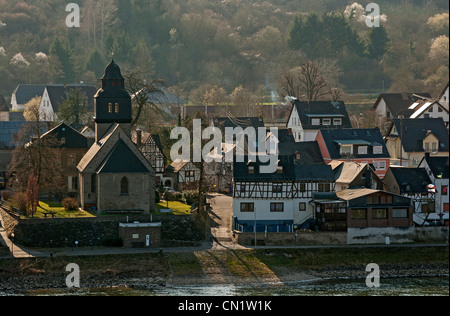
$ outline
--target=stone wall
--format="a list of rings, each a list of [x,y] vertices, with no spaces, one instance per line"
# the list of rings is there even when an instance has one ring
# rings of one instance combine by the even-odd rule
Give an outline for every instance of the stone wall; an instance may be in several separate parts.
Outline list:
[[[415,227],[406,227],[402,228],[392,227],[370,227],[366,228],[348,228],[347,233],[347,244],[385,244],[388,237],[389,243],[412,243],[414,240],[414,233]]]
[[[449,227],[416,227],[415,230],[414,234],[414,238],[413,238],[415,242],[434,242],[443,243],[441,242],[448,243],[449,241]]]
[[[9,235],[14,232],[16,242],[24,246],[31,247],[71,247],[75,245],[75,241],[78,241],[78,247],[89,246],[99,246],[110,245],[119,239],[119,223],[132,222],[136,221],[141,222],[161,222],[161,240],[194,241],[203,240],[205,235],[196,221],[196,216],[176,216],[171,214],[156,216],[145,215],[125,216],[114,216],[91,218],[78,218],[68,219],[61,218],[49,219],[19,219],[8,212],[0,208],[0,210],[3,220],[5,229]]]
[[[256,233],[256,241],[257,245],[277,246],[288,245],[296,245],[300,246],[305,245],[345,245],[347,240],[347,233],[343,232],[297,232],[297,236],[295,233]],[[244,233],[236,231],[234,232],[233,241],[234,241],[242,245],[255,245],[255,233]]]

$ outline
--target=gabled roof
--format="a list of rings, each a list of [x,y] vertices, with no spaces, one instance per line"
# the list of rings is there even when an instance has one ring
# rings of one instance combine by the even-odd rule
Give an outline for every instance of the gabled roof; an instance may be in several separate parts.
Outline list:
[[[86,95],[88,103],[86,104],[88,105],[87,110],[92,112],[94,109],[94,96],[96,92],[95,86],[77,85],[70,85],[66,86],[60,85],[51,85],[46,87],[53,110],[55,113],[59,111],[59,106],[63,103],[67,96],[72,90],[79,89],[82,94]]]
[[[438,150],[443,152],[449,151],[449,137],[447,129],[442,118],[418,118],[416,119],[393,119],[389,135],[392,136],[393,125],[400,135],[394,135],[401,138],[402,145],[405,152],[424,152],[423,143],[424,138],[429,134],[429,131],[440,140]]]
[[[293,105],[293,109],[295,107],[298,113],[303,129],[310,129],[331,128],[335,129],[338,127],[332,125],[328,126],[320,125],[312,125],[312,118],[342,118],[342,123],[338,128],[351,128],[352,126],[346,108],[345,103],[341,101],[314,101],[308,102],[296,100]]]
[[[432,183],[431,181],[425,169],[426,168],[414,168],[394,167],[390,166],[390,171],[395,179],[400,189],[400,193],[419,193],[428,192],[427,185]]]
[[[390,156],[382,135],[378,127],[374,128],[362,129],[345,129],[327,130],[321,129],[320,131],[331,159],[339,159],[343,158],[340,153],[340,144],[359,145],[364,145],[368,146],[367,150],[367,154],[358,154],[358,152],[354,152],[353,155],[356,158],[390,158]],[[382,146],[382,154],[374,154],[373,150],[375,146]]]
[[[37,85],[19,84],[13,92],[13,94],[15,94],[17,104],[19,105],[23,105],[25,104],[35,97],[41,97],[43,94],[44,90],[47,85]]]
[[[437,178],[441,176],[442,174],[442,178],[447,179],[449,178],[449,157],[430,157],[429,155],[425,155],[424,159],[427,163],[434,177]]]
[[[145,165],[138,159],[134,153],[125,143],[122,139],[119,139],[117,143],[106,157],[98,167],[96,171],[98,173],[148,173],[149,171]]]
[[[336,177],[336,183],[342,183],[349,184],[353,182],[357,178],[361,172],[367,168],[368,164],[366,163],[359,163],[348,161],[350,162],[338,161],[334,160],[329,163],[335,173]]]
[[[190,161],[178,160],[178,161],[171,162],[173,163],[167,168],[171,171],[175,173],[177,173],[183,169],[189,162]],[[193,163],[192,166],[196,169],[198,169]]]
[[[446,112],[448,113],[448,110],[442,105],[437,101],[433,100],[419,100],[415,102],[408,108],[413,111],[415,111],[411,114],[410,118],[414,119],[418,117],[423,114],[435,105],[436,105],[441,108]]]
[[[62,123],[46,133],[41,136],[41,140],[50,137],[54,137],[58,142],[58,148],[89,148],[88,139],[77,131],[64,123]]]
[[[406,116],[404,117],[409,117],[414,111],[408,109],[411,104],[419,100],[431,99],[433,97],[429,93],[425,93],[386,93],[380,94],[375,103],[372,109],[376,109],[382,98],[384,100],[388,109],[392,114],[393,117],[398,117],[400,114]]]

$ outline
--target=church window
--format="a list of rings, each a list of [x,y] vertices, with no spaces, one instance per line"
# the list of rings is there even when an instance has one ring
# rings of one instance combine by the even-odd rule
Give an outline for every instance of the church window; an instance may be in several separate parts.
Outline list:
[[[96,175],[95,173],[91,175],[91,193],[96,193]]]
[[[112,113],[113,107],[112,103],[109,103],[108,106],[108,112],[111,113]]]
[[[121,181],[120,192],[121,195],[125,195],[129,194],[129,182],[127,178],[128,177],[123,177]]]
[[[115,103],[115,113],[119,113],[119,103]]]

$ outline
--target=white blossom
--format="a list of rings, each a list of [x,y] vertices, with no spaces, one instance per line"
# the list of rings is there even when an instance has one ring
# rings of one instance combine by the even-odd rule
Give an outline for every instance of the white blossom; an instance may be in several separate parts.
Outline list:
[[[4,47],[0,47],[0,56],[2,57],[6,56],[6,49],[5,51]]]
[[[10,63],[14,65],[23,66],[23,65],[28,66],[31,64],[25,59],[21,53],[17,53],[11,60]]]
[[[44,61],[48,59],[46,58],[48,58],[46,54],[42,52],[37,53],[35,54],[35,58],[39,61]]]

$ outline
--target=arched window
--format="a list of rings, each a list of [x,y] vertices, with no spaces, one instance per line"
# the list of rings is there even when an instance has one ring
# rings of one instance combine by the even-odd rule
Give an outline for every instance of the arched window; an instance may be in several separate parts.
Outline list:
[[[119,113],[120,108],[119,107],[119,103],[115,103],[115,113]]]
[[[121,179],[120,194],[123,195],[127,195],[129,192],[129,182],[126,176]]]
[[[108,106],[108,112],[111,113],[112,113],[113,109],[113,107],[112,103],[109,103]]]
[[[96,175],[95,173],[91,175],[91,193],[96,193],[96,189],[97,185],[96,180]]]

